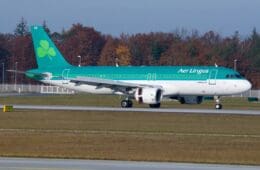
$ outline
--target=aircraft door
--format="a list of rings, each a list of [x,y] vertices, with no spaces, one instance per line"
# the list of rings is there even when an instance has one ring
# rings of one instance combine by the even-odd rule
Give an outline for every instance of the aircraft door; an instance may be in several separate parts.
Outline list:
[[[148,73],[147,76],[147,80],[152,81],[153,79],[153,81],[157,79],[157,77],[156,73]]]
[[[69,82],[69,78],[68,80],[70,69],[64,69],[62,72],[62,84],[68,84]]]
[[[216,79],[218,70],[214,69],[210,71],[209,77],[208,81],[209,85],[216,85]]]

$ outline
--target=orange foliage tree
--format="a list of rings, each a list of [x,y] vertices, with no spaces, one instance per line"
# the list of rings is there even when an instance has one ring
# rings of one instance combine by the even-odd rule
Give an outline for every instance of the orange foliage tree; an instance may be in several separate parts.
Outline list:
[[[129,48],[125,45],[120,44],[116,49],[116,56],[118,60],[118,64],[121,65],[130,65],[131,61],[131,54]]]

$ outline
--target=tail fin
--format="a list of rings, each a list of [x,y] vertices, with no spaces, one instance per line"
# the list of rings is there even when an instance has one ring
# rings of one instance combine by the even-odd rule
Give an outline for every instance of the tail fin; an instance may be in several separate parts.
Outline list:
[[[71,65],[64,59],[64,58],[53,42],[49,37],[42,26],[31,26],[31,31],[33,42],[35,54],[38,66],[38,68],[58,67],[67,67]]]

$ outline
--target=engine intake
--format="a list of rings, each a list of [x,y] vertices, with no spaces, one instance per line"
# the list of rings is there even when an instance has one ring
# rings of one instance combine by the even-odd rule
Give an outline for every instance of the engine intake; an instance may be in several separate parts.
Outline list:
[[[138,103],[154,104],[160,103],[162,98],[162,90],[158,88],[154,88],[147,87],[143,88],[137,88],[136,92],[135,93],[135,97],[136,101],[140,102]]]

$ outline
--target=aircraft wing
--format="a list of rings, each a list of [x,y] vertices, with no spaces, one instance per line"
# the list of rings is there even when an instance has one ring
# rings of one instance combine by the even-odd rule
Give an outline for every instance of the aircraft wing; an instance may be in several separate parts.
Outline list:
[[[117,90],[125,92],[126,91],[140,87],[155,87],[155,86],[143,84],[131,83],[125,82],[118,80],[114,80],[98,78],[88,77],[76,77],[78,78],[69,79],[70,81],[80,85],[83,84],[93,85],[97,86],[97,88],[105,87],[110,88],[114,90]],[[160,86],[159,88],[161,88]]]

